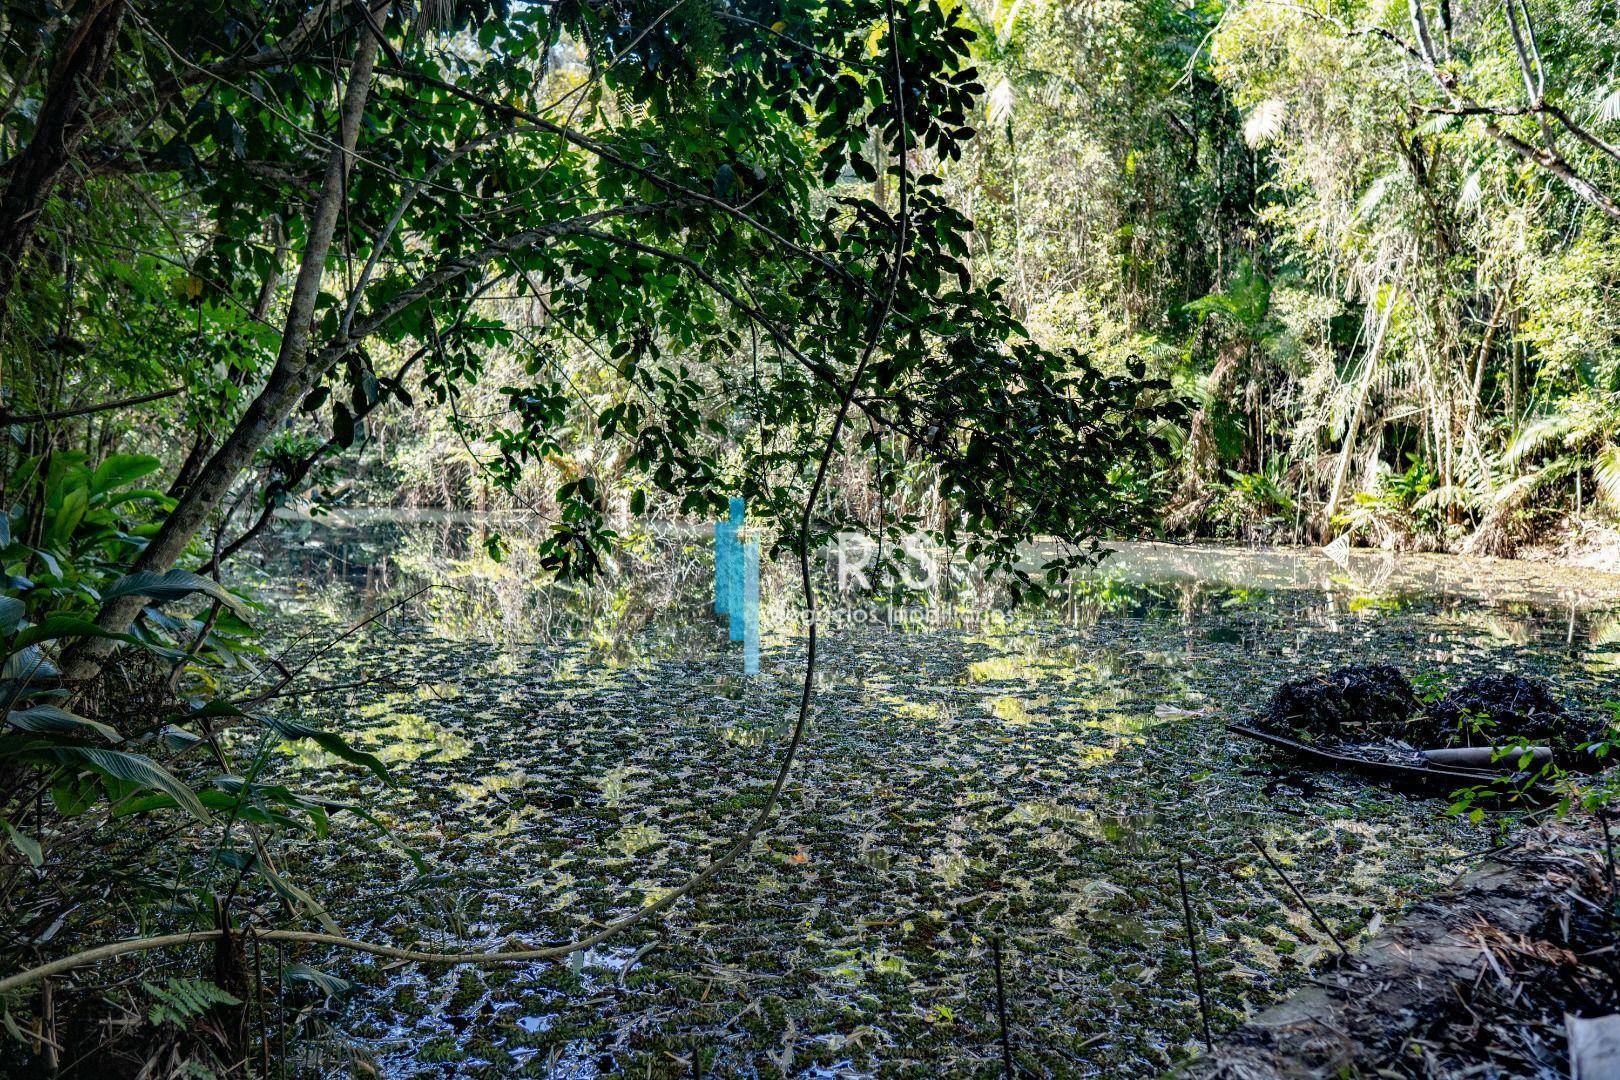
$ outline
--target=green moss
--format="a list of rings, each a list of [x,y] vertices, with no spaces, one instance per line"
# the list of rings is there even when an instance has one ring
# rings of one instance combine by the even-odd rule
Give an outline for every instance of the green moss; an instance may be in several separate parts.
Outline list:
[[[416,1055],[425,1063],[452,1063],[462,1061],[467,1055],[453,1038],[435,1038],[423,1043]]]
[[[449,1007],[452,1012],[465,1012],[483,996],[485,988],[481,976],[474,968],[462,968],[454,991],[449,1001]]]

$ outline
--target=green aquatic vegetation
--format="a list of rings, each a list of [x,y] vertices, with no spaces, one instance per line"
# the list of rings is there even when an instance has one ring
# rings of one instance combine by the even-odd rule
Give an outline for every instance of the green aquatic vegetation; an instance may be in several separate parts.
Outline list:
[[[1351,613],[1318,591],[1276,592],[1229,607],[1218,589],[1159,587],[1126,615],[1027,612],[990,635],[938,628],[841,627],[824,637],[825,674],[803,766],[788,786],[778,821],[748,857],[660,924],[570,965],[520,965],[482,983],[487,1000],[457,1033],[439,1013],[463,989],[459,972],[398,971],[350,996],[341,1025],[393,1075],[427,1067],[417,1049],[438,1038],[491,1049],[457,1065],[472,1074],[506,1075],[498,1051],[553,1073],[574,1062],[637,1076],[708,1046],[714,1075],[848,1067],[925,1076],[967,1070],[994,1042],[996,1018],[983,993],[991,933],[1005,937],[1010,1006],[1032,1067],[1130,1076],[1165,1068],[1196,1039],[1197,1021],[1174,884],[1175,857],[1184,854],[1218,1022],[1229,1023],[1302,983],[1332,946],[1248,850],[1258,836],[1346,940],[1369,934],[1453,874],[1452,859],[1495,842],[1491,831],[1445,815],[1445,799],[1413,799],[1330,774],[1311,774],[1316,793],[1303,795],[1298,767],[1224,735],[1221,722],[1256,711],[1283,676],[1383,656],[1453,681],[1504,666],[1532,666],[1579,702],[1605,696],[1563,621],[1531,613],[1538,637],[1519,646],[1482,630],[1469,603],[1447,600]],[[427,755],[397,766],[400,790],[380,793],[373,808],[397,833],[394,842],[358,828],[343,860],[302,848],[290,868],[323,890],[354,893],[345,911],[365,912],[401,842],[422,848],[442,882],[387,902],[397,921],[371,927],[371,936],[441,945],[555,940],[638,907],[674,885],[760,805],[797,691],[798,641],[785,635],[766,645],[760,679],[737,679],[735,653],[719,636],[684,636],[678,649],[629,648],[635,660],[608,669],[585,640],[538,641],[517,649],[493,634],[453,642],[406,611],[361,636],[443,695],[412,695],[405,681],[345,690],[330,707],[353,718],[357,740],[411,712],[467,745],[454,762]],[[343,684],[365,648],[317,662],[318,677]],[[1018,703],[1028,722],[1011,723],[992,710],[1002,700]],[[333,762],[321,773],[340,787],[351,767]],[[420,988],[401,1001],[396,983]]]

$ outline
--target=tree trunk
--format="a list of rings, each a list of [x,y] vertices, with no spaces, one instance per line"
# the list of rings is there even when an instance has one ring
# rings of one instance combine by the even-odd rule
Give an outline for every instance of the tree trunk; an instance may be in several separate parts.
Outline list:
[[[341,111],[338,144],[332,151],[308,231],[276,361],[264,387],[185,492],[157,534],[131,565],[131,571],[163,572],[173,567],[259,448],[291,412],[308,388],[307,380],[311,323],[340,209],[379,44],[375,34],[361,30]],[[106,638],[81,639],[63,656],[62,671],[70,679],[84,679],[95,675],[114,644]],[[119,598],[104,605],[96,621],[102,629],[115,633],[125,632],[146,602],[140,596]]]
[[[22,262],[31,246],[39,215],[87,126],[88,106],[104,80],[114,54],[126,4],[125,0],[98,0],[64,44],[54,64],[31,140],[14,161],[10,180],[0,201],[0,328],[4,325],[11,293]]]

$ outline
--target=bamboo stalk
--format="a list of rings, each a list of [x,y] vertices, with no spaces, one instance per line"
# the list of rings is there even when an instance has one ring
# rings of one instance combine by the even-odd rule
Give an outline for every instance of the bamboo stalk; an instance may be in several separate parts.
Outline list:
[[[1343,942],[1322,917],[1261,843],[1257,837],[1251,836],[1250,841],[1266,862],[1299,901],[1316,924],[1331,940],[1343,957],[1349,958],[1349,951]]]
[[[1011,1049],[1005,999],[1003,972],[1001,935],[997,934],[991,939],[995,981],[997,1015],[1004,1076],[1005,1080],[1012,1080],[1015,1074]]]

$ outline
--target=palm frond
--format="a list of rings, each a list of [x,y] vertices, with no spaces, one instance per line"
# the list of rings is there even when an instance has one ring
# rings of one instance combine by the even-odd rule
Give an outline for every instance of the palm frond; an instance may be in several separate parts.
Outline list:
[[[1515,465],[1553,441],[1569,434],[1579,421],[1573,413],[1565,411],[1545,414],[1533,420],[1519,430],[1504,454],[1504,461],[1509,465]]]
[[[1593,475],[1600,497],[1613,510],[1620,511],[1620,444],[1612,444],[1605,447],[1593,462]]]
[[[1469,486],[1454,484],[1448,484],[1436,487],[1418,498],[1413,504],[1414,510],[1436,510],[1453,508],[1462,509],[1470,509],[1476,507],[1480,501],[1479,491]]]
[[[1496,489],[1490,499],[1493,508],[1516,505],[1528,497],[1530,493],[1548,479],[1552,469],[1542,468],[1522,475]]]

